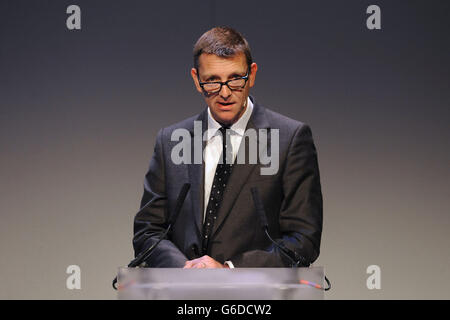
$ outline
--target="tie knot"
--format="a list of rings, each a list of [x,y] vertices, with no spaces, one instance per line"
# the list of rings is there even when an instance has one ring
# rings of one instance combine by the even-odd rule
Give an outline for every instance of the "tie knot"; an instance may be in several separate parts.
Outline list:
[[[219,128],[220,133],[221,133],[223,138],[225,138],[227,133],[229,135],[231,134],[231,130],[229,126],[223,126]]]
[[[222,134],[225,134],[227,129],[231,129],[230,128],[229,126],[221,126],[219,129]]]

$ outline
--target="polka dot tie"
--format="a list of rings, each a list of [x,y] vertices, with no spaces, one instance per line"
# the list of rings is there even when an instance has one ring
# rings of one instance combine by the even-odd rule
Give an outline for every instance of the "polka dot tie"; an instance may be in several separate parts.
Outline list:
[[[226,130],[227,128],[221,126],[220,131],[222,135],[222,154],[219,159],[213,181],[207,207],[203,229],[202,250],[203,254],[207,254],[208,250],[209,241],[217,216],[229,177],[231,173],[232,169],[233,156],[232,155],[232,147],[230,141],[230,130]]]

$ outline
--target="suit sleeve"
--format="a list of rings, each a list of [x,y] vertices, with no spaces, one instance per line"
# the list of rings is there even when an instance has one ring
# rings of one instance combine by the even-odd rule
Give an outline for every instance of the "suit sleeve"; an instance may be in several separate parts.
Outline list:
[[[319,257],[323,219],[323,204],[316,148],[313,141],[311,129],[308,125],[304,124],[298,127],[291,141],[285,165],[282,173],[282,187],[284,196],[279,214],[279,223],[280,237],[274,240],[288,248],[295,253],[297,259],[301,260],[301,266],[307,267]],[[276,246],[272,245],[264,250],[252,250],[230,259],[236,267],[285,267],[291,264],[290,259],[284,256]]]
[[[154,153],[150,162],[149,169],[145,177],[144,184],[144,191],[141,202],[141,208],[146,207],[143,211],[142,208],[135,217],[134,222],[134,231],[133,244],[136,256],[158,241],[168,225],[167,201],[165,183],[164,159],[162,142],[163,128],[158,133]],[[159,244],[146,262],[149,267],[183,267],[187,259],[183,253],[169,239],[164,239]]]

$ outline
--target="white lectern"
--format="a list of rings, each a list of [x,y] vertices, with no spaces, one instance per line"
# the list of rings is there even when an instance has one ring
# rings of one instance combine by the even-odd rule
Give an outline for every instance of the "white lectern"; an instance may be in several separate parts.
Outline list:
[[[324,287],[324,274],[323,267],[297,268],[246,268],[224,269],[189,269],[167,268],[125,268],[119,268],[118,279],[118,299],[181,300],[281,300],[324,299],[324,290],[303,283],[314,283]]]

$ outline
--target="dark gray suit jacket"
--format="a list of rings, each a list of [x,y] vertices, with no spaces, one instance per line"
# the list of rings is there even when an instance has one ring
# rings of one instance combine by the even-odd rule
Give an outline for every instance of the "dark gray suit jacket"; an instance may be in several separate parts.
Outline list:
[[[237,267],[285,267],[290,265],[290,261],[273,245],[264,233],[254,206],[250,189],[257,186],[265,208],[271,236],[304,258],[304,267],[316,260],[319,255],[322,227],[322,197],[316,149],[309,126],[303,123],[286,117],[262,107],[251,96],[254,106],[247,128],[262,129],[279,129],[279,171],[273,175],[260,175],[261,164],[235,164],[227,185],[210,240],[209,256],[222,263],[229,260]],[[185,128],[194,134],[194,120],[203,121],[203,130],[207,130],[207,108],[202,113],[159,131],[153,155],[145,180],[141,208],[152,199],[152,203],[135,217],[133,243],[136,255],[156,242],[167,226],[168,219],[172,216],[178,195],[184,183],[191,183],[191,188],[183,205],[182,210],[167,238],[160,243],[147,262],[150,267],[183,267],[186,260],[190,260],[198,257],[198,250],[201,246],[204,205],[204,164],[174,164],[170,157],[172,149],[180,141],[171,141],[171,133],[178,128]],[[239,152],[248,152],[248,145],[243,138]]]

